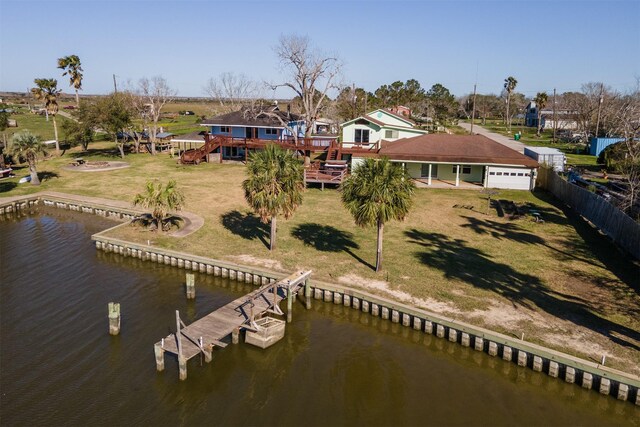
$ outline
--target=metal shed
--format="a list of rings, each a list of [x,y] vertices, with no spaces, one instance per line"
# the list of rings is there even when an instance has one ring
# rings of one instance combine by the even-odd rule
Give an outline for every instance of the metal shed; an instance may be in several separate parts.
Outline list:
[[[556,172],[562,172],[566,163],[566,157],[564,153],[557,149],[548,147],[525,147],[524,152],[525,155],[536,160],[541,164],[546,164],[553,167]]]

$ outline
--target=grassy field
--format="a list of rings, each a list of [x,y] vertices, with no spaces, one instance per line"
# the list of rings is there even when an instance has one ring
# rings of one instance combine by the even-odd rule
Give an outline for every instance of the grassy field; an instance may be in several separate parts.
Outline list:
[[[39,187],[16,183],[19,177],[27,174],[26,169],[13,179],[0,181],[0,197],[50,190],[130,201],[150,177],[175,178],[186,195],[187,209],[205,218],[205,226],[187,238],[176,239],[131,227],[119,228],[113,236],[143,243],[150,239],[155,245],[234,262],[265,267],[286,272],[301,268],[313,270],[315,278],[361,288],[518,337],[524,332],[529,341],[542,343],[565,352],[596,360],[606,353],[608,365],[639,374],[638,357],[640,346],[640,288],[637,262],[621,253],[603,236],[545,192],[501,191],[496,197],[506,209],[512,203],[527,205],[541,213],[545,223],[537,223],[528,215],[519,217],[499,216],[495,205],[488,209],[486,197],[477,191],[419,189],[415,198],[415,206],[406,220],[385,225],[383,272],[377,274],[373,271],[376,243],[376,229],[355,227],[336,190],[307,189],[302,205],[290,220],[279,219],[277,249],[271,254],[268,249],[268,226],[261,223],[246,207],[240,185],[246,174],[243,164],[202,164],[198,166],[181,166],[167,155],[127,155],[131,168],[106,172],[82,173],[63,169],[76,155],[73,151],[38,164],[44,183]],[[83,157],[88,160],[117,159],[113,144],[97,143]]]
[[[6,129],[3,133],[5,133],[8,140],[16,133],[24,130],[28,130],[32,133],[40,136],[42,141],[50,140],[54,140],[54,129],[52,119],[47,120],[45,115],[32,114],[26,106],[20,107],[13,105],[10,108],[17,109],[15,114],[10,115],[10,119],[14,119],[17,121],[18,127],[11,127]],[[60,140],[63,139],[62,125],[64,121],[69,120],[57,114],[56,118]]]

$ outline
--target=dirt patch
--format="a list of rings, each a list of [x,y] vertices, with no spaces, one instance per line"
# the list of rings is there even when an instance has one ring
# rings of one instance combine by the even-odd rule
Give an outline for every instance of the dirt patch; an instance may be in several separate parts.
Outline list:
[[[225,258],[241,264],[247,264],[265,267],[272,270],[279,271],[285,271],[282,265],[279,261],[275,260],[257,258],[250,255],[239,255],[237,256],[229,256]]]
[[[410,294],[400,290],[394,290],[390,288],[388,282],[364,278],[354,274],[338,277],[339,283],[351,286],[356,286],[368,291],[372,291],[375,293],[382,293],[398,301],[438,313],[449,314],[460,314],[462,312],[449,303],[443,302],[430,298],[424,299],[413,297]]]
[[[119,161],[90,161],[80,164],[73,163],[62,168],[71,171],[90,172],[94,172],[116,170],[126,168],[130,166],[128,163]]]

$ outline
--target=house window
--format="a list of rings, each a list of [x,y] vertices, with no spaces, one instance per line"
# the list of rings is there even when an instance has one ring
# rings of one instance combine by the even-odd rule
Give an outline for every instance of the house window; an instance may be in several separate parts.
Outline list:
[[[471,174],[471,166],[462,166],[461,169],[462,174]],[[457,166],[454,165],[452,168],[452,173],[457,174]]]
[[[394,130],[385,130],[385,138],[398,138],[398,131]]]
[[[265,134],[268,135],[277,135],[277,129],[273,128],[268,128],[266,129],[265,130]]]
[[[369,143],[369,130],[367,129],[355,129],[355,142],[358,143]]]
[[[220,129],[220,133],[230,133],[230,127],[228,126],[221,126]]]

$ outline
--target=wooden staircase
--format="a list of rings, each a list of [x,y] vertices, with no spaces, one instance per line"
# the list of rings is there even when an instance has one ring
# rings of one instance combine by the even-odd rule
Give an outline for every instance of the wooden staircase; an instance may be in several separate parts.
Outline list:
[[[212,138],[210,134],[206,133],[204,137],[205,137],[205,143],[202,147],[186,151],[181,154],[180,159],[180,164],[193,164],[197,165],[204,159],[206,159],[207,155],[212,152],[221,147],[221,146],[224,141],[224,137],[216,136]]]

